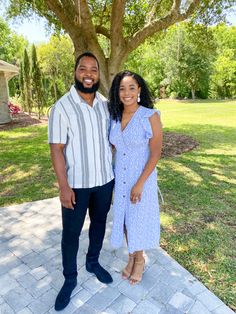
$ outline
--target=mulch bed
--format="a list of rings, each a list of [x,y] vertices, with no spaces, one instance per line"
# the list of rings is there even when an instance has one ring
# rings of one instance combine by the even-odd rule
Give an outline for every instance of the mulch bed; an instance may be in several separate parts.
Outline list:
[[[43,118],[39,120],[36,114],[32,114],[30,115],[23,112],[21,112],[13,116],[13,118],[12,121],[6,124],[0,124],[0,131],[4,130],[8,130],[16,128],[26,127],[31,125],[40,124],[46,124],[47,122],[47,117],[43,117]]]
[[[162,153],[162,157],[173,157],[192,150],[199,145],[197,141],[191,137],[186,135],[174,133],[175,132],[164,132],[163,145]],[[32,125],[43,125],[47,124],[47,117],[43,117],[39,121],[37,115],[33,114],[29,115],[25,113],[21,112],[14,116],[13,120],[9,123],[0,125],[0,131],[4,130],[8,130],[16,128],[26,127]]]

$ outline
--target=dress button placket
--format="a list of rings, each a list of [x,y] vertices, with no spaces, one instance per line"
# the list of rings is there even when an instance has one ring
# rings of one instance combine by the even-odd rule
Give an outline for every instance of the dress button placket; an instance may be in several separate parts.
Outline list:
[[[124,152],[123,154],[124,158],[123,159],[123,163],[124,167],[123,168],[124,172],[123,175],[124,179],[125,179],[126,175],[125,177],[126,168],[127,169],[125,165],[126,165],[126,157],[125,159],[126,153]],[[125,184],[126,184],[125,180],[123,182],[123,198],[127,197],[126,196],[126,188]]]

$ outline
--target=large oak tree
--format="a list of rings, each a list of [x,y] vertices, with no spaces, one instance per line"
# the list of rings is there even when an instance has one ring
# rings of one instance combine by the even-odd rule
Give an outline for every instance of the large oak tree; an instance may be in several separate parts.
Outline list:
[[[46,17],[50,24],[56,26],[57,29],[64,29],[69,35],[73,42],[76,56],[85,51],[91,51],[96,55],[99,60],[101,69],[101,89],[106,93],[109,87],[114,74],[121,69],[129,54],[153,34],[164,30],[176,23],[185,20],[194,15],[200,15],[209,21],[213,21],[215,17],[219,15],[224,8],[234,5],[236,1],[232,0],[225,1],[221,0],[154,0],[32,0],[8,0],[9,4],[8,11],[11,16],[16,16],[21,15],[30,17],[33,11],[40,16]]]

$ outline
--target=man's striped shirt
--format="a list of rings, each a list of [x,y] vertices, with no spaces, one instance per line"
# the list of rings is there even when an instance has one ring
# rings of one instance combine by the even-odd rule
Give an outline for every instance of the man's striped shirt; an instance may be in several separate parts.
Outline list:
[[[108,140],[109,124],[109,114],[106,100],[101,94],[97,92],[92,106],[88,105],[78,94],[74,86],[72,86],[69,92],[64,95],[52,108],[50,113],[48,131],[48,142],[65,144],[64,155],[65,157],[68,182],[71,188],[87,188],[104,185],[113,179],[112,160],[111,148]]]

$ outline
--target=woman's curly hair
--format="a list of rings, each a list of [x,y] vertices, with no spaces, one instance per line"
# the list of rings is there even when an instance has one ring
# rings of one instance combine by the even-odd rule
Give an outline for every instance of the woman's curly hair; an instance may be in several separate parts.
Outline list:
[[[120,100],[119,96],[119,92],[120,84],[122,79],[127,76],[131,76],[137,83],[140,88],[141,86],[140,99],[139,105],[149,108],[153,108],[153,102],[151,94],[145,81],[141,76],[133,72],[126,70],[121,72],[120,72],[114,77],[109,93],[108,109],[113,120],[120,121],[122,117],[122,113],[124,109],[123,103]]]

